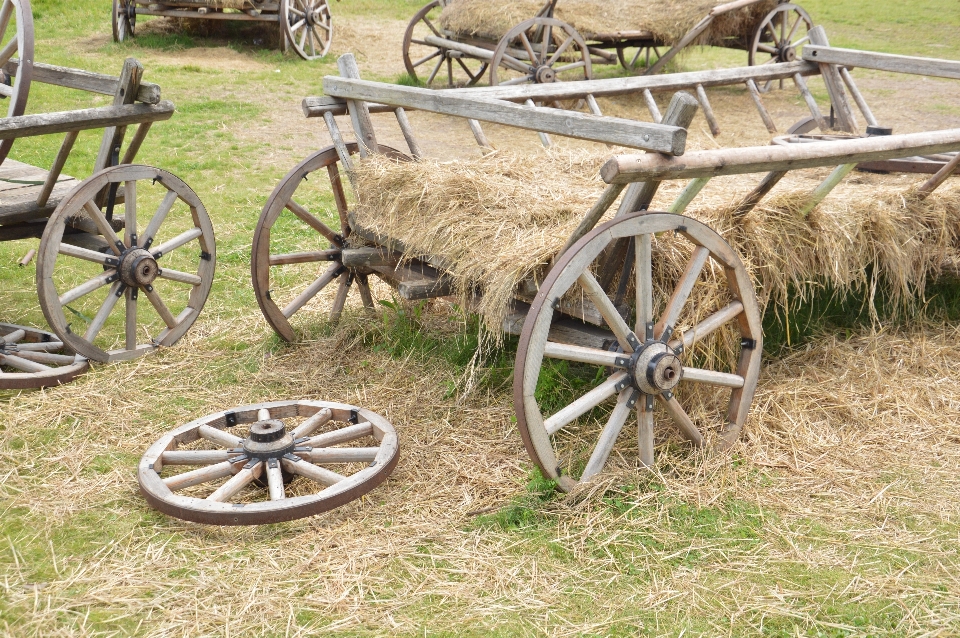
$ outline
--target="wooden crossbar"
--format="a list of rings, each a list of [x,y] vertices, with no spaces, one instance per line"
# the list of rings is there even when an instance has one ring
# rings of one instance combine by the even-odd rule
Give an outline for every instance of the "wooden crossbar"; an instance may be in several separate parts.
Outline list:
[[[879,53],[826,46],[807,45],[802,51],[802,58],[807,61],[823,64],[829,64],[935,77],[954,79],[960,79],[960,61]]]
[[[4,118],[0,118],[0,139],[11,139],[102,128],[110,126],[119,126],[167,120],[171,118],[174,112],[174,104],[166,99],[155,105],[138,104],[92,108],[88,109]]]

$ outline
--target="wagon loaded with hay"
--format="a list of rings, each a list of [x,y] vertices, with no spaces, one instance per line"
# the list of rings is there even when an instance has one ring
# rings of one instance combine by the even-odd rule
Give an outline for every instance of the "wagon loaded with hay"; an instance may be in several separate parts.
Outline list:
[[[810,45],[800,61],[696,73],[477,90],[438,91],[363,81],[351,55],[339,59],[341,77],[324,77],[325,96],[303,100],[307,116],[323,118],[334,143],[292,168],[265,203],[252,244],[252,277],[261,311],[280,337],[292,341],[318,314],[317,293],[334,284],[330,319],[338,320],[354,287],[367,310],[375,309],[374,275],[409,300],[451,297],[480,315],[489,332],[519,334],[514,380],[516,418],[526,449],[542,472],[566,491],[602,470],[629,419],[635,419],[641,465],[654,463],[655,419],[696,445],[732,446],[741,433],[757,385],[763,344],[761,316],[766,303],[784,304],[814,283],[840,290],[884,285],[904,299],[915,297],[960,247],[960,187],[943,186],[960,165],[960,129],[893,135],[878,124],[846,69],[861,67],[960,79],[960,63]],[[817,109],[812,117],[833,139],[791,134],[768,146],[685,152],[687,128],[699,107],[696,98],[677,91],[659,124],[522,105],[532,90],[543,101],[714,83],[771,82],[796,76],[822,75],[837,117],[834,132]],[[497,150],[476,161],[438,162],[424,158],[406,113],[409,108],[469,119],[480,144],[490,147],[479,121],[633,148],[646,153],[609,156],[553,148],[533,158]],[[894,171],[903,157],[925,158],[934,174],[891,185],[890,177],[865,174],[855,180],[844,180],[859,163]],[[403,152],[380,143],[372,123],[376,113],[394,113],[409,149]],[[346,141],[335,118],[347,115],[357,142]],[[867,130],[851,108],[860,105]],[[827,40],[818,26],[814,38]]]
[[[144,15],[186,19],[203,19],[277,23],[281,51],[286,52],[291,46],[302,59],[311,60],[323,57],[327,52],[332,40],[332,18],[327,0],[162,0],[113,0],[112,26],[114,42],[120,42],[135,36],[137,16]]]
[[[794,61],[814,24],[806,11],[796,4],[775,0],[739,0],[718,5],[712,0],[562,0],[434,0],[421,9],[408,24],[403,41],[403,60],[410,76],[429,86],[439,79],[451,85],[474,85],[488,73],[490,85],[556,82],[560,80],[592,79],[595,64],[619,64],[631,72],[657,73],[682,50],[692,45],[710,45],[747,50],[749,65]]]
[[[38,249],[29,251],[20,264],[25,266],[37,254],[37,284],[41,309],[53,331],[0,322],[0,389],[25,389],[65,383],[87,369],[87,360],[108,361],[130,359],[178,341],[195,322],[210,291],[215,264],[213,228],[201,201],[188,185],[166,170],[132,164],[153,123],[171,118],[175,104],[161,99],[159,86],[142,81],[143,66],[128,58],[119,77],[37,63],[33,58],[32,20],[29,0],[6,0],[0,10],[0,24],[15,35],[5,37],[3,70],[10,82],[4,88],[11,99],[10,116],[0,120],[0,241],[41,238]],[[39,82],[114,97],[111,106],[23,116],[31,83]],[[63,141],[48,170],[16,161],[8,156],[16,139],[63,134]],[[90,177],[82,181],[62,173],[81,132],[104,131]],[[134,126],[136,130],[128,137],[127,128]]]

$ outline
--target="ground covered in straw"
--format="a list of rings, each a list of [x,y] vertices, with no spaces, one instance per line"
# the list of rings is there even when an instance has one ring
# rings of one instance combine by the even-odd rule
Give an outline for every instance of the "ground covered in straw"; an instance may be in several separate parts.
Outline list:
[[[307,336],[301,345],[281,345],[260,317],[249,281],[249,243],[263,201],[286,170],[330,140],[299,112],[302,96],[319,94],[321,75],[336,72],[335,54],[356,50],[364,77],[393,81],[402,71],[400,45],[405,25],[422,0],[356,0],[333,4],[336,26],[332,58],[310,65],[268,49],[275,32],[225,25],[207,41],[162,21],[138,21],[138,39],[122,46],[110,44],[109,9],[92,0],[64,3],[36,0],[38,61],[116,74],[126,56],[135,55],[178,108],[175,118],[152,128],[142,159],[185,177],[210,209],[219,240],[215,290],[195,327],[177,347],[133,362],[98,367],[72,384],[44,391],[0,394],[0,634],[12,636],[453,635],[946,636],[960,634],[960,503],[960,395],[956,281],[943,279],[918,297],[924,274],[951,242],[948,199],[918,216],[905,199],[876,220],[861,211],[860,199],[885,197],[868,175],[849,185],[835,222],[798,228],[813,256],[790,261],[779,228],[797,230],[796,220],[778,210],[757,210],[772,283],[793,281],[815,257],[837,283],[860,284],[867,262],[901,274],[926,310],[925,321],[872,321],[857,302],[823,321],[817,305],[801,305],[801,313],[768,317],[768,342],[784,346],[768,353],[746,435],[729,456],[691,451],[668,427],[659,430],[656,471],[639,472],[629,435],[619,443],[611,472],[582,492],[562,497],[536,477],[516,431],[510,389],[514,343],[509,340],[477,361],[477,322],[446,303],[412,306],[390,303],[391,290],[378,284],[375,294],[388,303],[374,320],[363,317],[355,298],[338,329],[325,324],[332,289],[306,309]],[[164,432],[207,413],[249,402],[305,397],[356,402],[387,416],[399,429],[402,456],[393,477],[362,500],[320,517],[251,529],[218,528],[185,523],[157,513],[138,495],[135,472],[140,455]],[[959,22],[940,0],[860,4],[809,0],[803,5],[825,23],[835,45],[869,44],[905,53],[960,58]],[[957,126],[960,92],[956,84],[857,73],[878,118],[902,131]],[[699,115],[691,129],[691,149],[770,141],[743,89],[710,91],[723,133],[714,141]],[[32,268],[14,265],[35,242],[0,243],[0,320],[42,326]],[[446,162],[480,157],[466,123],[412,112],[410,117],[427,154]],[[529,170],[528,187],[549,194],[550,166],[538,170],[537,135],[484,125],[494,145],[529,154],[528,166],[504,167],[494,186],[508,193],[511,175]],[[42,87],[31,90],[29,112],[104,105],[109,101]],[[805,114],[805,105],[789,90],[763,96],[781,131]],[[17,141],[14,159],[49,164],[63,138]],[[565,178],[594,190],[594,160],[604,149],[572,146],[562,152],[584,157]],[[96,154],[98,135],[81,135],[65,172],[85,177]],[[687,69],[744,63],[742,52],[705,50],[683,58]],[[647,118],[639,98],[599,100],[604,113]],[[728,200],[749,185],[717,180],[693,203]],[[373,116],[383,142],[402,149],[404,140],[385,114]],[[843,248],[858,236],[859,253]],[[823,87],[810,82],[822,105]],[[503,154],[482,161],[508,163]]]

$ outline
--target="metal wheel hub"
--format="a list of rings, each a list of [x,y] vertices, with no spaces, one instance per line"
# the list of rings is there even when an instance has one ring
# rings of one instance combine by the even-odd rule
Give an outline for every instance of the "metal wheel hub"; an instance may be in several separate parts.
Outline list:
[[[683,374],[683,368],[682,363],[674,350],[661,341],[648,341],[632,355],[629,369],[635,388],[647,394],[658,394],[671,390],[679,384]]]
[[[285,425],[282,421],[273,419],[257,422],[251,425],[249,432],[249,438],[245,439],[242,444],[243,451],[250,457],[263,460],[280,458],[294,450],[295,444],[291,435],[287,433]]]
[[[556,73],[551,66],[541,65],[534,69],[533,73],[534,81],[539,84],[542,83],[552,83],[557,82]]]
[[[777,57],[779,62],[792,62],[797,59],[797,55],[796,48],[790,45],[786,45],[778,49],[778,53]]]
[[[138,288],[152,284],[159,274],[160,269],[155,259],[148,251],[141,248],[133,248],[124,252],[121,256],[118,271],[122,282],[128,286]]]

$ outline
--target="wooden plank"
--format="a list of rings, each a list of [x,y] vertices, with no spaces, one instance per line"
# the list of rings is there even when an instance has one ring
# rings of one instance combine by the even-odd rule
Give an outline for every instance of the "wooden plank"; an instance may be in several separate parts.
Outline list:
[[[819,62],[820,70],[826,87],[842,130],[853,133],[859,133],[854,115],[847,99],[842,80],[835,64]],[[829,46],[826,34],[822,26],[819,25],[809,30],[808,36],[813,44]]]
[[[168,120],[173,116],[175,106],[172,102],[164,100],[155,105],[141,104],[113,106],[4,118],[0,118],[0,140],[20,138],[103,128],[109,126],[117,126]]]
[[[603,142],[680,156],[685,148],[687,133],[685,129],[660,124],[637,122],[620,118],[604,117],[540,107],[519,106],[508,102],[477,99],[445,92],[330,76],[326,76],[323,81],[324,91],[333,96],[362,101],[373,101],[460,117],[594,141]]]
[[[359,148],[361,156],[365,157],[367,150],[374,153],[379,153],[379,148],[369,111],[363,100],[348,100],[348,109],[356,138],[360,144]],[[349,53],[339,57],[337,62],[340,73],[345,78],[360,80],[359,68],[353,55]]]
[[[34,62],[32,80],[33,81],[106,95],[115,95],[119,85],[118,77],[70,68]],[[147,104],[158,104],[161,99],[161,88],[157,84],[142,82],[136,94],[136,101]],[[13,59],[4,66],[4,70],[15,77],[19,64],[19,60]]]
[[[777,145],[691,152],[680,158],[671,158],[653,154],[615,156],[607,161],[601,169],[601,176],[606,183],[628,183],[649,180],[665,180],[801,169],[898,158],[907,155],[926,155],[960,150],[960,128],[939,131],[853,139],[841,141],[826,141],[813,144]]]
[[[819,45],[808,44],[803,50],[802,56],[804,60],[821,64],[829,64],[901,73],[953,79],[960,79],[960,61],[872,52]]]

